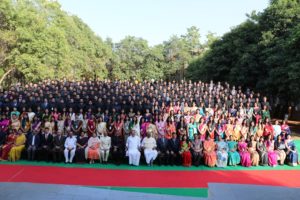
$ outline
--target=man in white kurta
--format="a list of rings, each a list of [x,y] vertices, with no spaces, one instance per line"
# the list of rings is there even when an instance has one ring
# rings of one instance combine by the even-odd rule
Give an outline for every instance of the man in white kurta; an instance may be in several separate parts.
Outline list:
[[[70,132],[68,137],[66,138],[64,146],[65,146],[64,154],[65,158],[65,162],[67,163],[69,163],[67,162],[72,163],[73,159],[75,155],[77,140],[75,136],[74,137],[72,132]],[[70,157],[69,155],[70,152]]]
[[[144,138],[141,145],[144,150],[144,154],[146,161],[146,163],[150,166],[154,165],[153,164],[153,162],[156,158],[158,154],[157,150],[156,149],[156,140],[150,135],[152,135],[151,131],[148,131],[147,133],[147,137]]]
[[[108,159],[111,146],[111,137],[108,136],[106,131],[104,131],[103,134],[104,135],[100,137],[100,153],[101,161],[106,164]]]
[[[129,158],[129,164],[132,165],[138,166],[139,164],[141,154],[139,148],[140,150],[140,137],[136,136],[135,134],[136,134],[134,130],[132,130],[131,134],[127,139],[126,146],[127,150],[126,154]]]

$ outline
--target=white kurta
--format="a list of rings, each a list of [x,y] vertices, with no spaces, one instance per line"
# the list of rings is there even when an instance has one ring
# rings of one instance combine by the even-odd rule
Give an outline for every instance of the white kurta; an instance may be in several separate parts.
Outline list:
[[[140,144],[140,137],[136,136],[129,136],[126,143],[127,150],[126,154],[129,158],[129,164],[132,164],[138,166],[139,164],[140,159],[140,155],[141,155],[139,150]]]
[[[132,130],[135,130],[136,136],[140,137],[140,124],[138,123],[136,124],[134,124],[132,128]]]
[[[103,134],[106,129],[106,123],[104,122],[99,123],[97,125],[97,130],[96,128],[97,132],[98,137],[99,136],[103,136]]]
[[[100,153],[101,159],[102,161],[106,161],[108,160],[109,152],[111,145],[111,137],[107,136],[103,136],[101,137],[100,138]]]
[[[64,146],[65,146],[64,154],[66,162],[72,162],[75,155],[76,146],[77,142],[77,140],[75,136],[71,137],[68,137],[66,138]],[[68,148],[73,148],[72,150],[68,150]],[[70,152],[70,156],[69,158],[69,154]]]
[[[149,165],[151,160],[153,160],[153,162],[156,158],[158,154],[157,150],[154,150],[155,147],[156,149],[156,140],[152,137],[145,137],[142,142],[142,146],[144,149],[144,153],[147,165],[148,163]]]
[[[107,136],[102,136],[101,138],[100,136],[100,141],[101,145],[100,146],[100,150],[109,150],[111,146],[111,137]]]

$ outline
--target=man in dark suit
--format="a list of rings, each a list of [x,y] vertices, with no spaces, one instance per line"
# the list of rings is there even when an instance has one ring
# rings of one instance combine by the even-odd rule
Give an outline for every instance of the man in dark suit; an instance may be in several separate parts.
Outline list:
[[[53,144],[53,137],[51,133],[50,132],[48,127],[47,126],[42,134],[41,139],[40,156],[40,160],[44,160],[48,162],[49,160],[49,154],[51,153]]]
[[[168,150],[169,148],[170,156],[170,163],[171,165],[178,164],[179,153],[180,147],[180,141],[177,137],[177,135],[174,131],[174,133],[172,133],[172,137],[169,141]]]
[[[58,131],[56,136],[54,137],[53,142],[53,147],[52,152],[53,158],[53,162],[60,162],[61,160],[64,148],[65,139],[63,135],[62,137],[62,132],[60,131]]]
[[[163,137],[162,138],[158,138],[157,143],[158,159],[158,161],[159,165],[164,164],[164,165],[168,165],[169,163],[169,155],[170,155],[168,147],[169,141],[167,138]]]
[[[33,160],[35,159],[35,155],[37,150],[39,146],[41,141],[40,139],[39,132],[38,130],[34,130],[32,134],[30,134],[27,140],[27,159],[29,160]]]

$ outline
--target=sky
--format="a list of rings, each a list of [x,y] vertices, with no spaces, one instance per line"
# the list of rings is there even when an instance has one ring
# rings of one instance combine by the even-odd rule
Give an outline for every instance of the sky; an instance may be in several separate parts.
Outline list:
[[[173,35],[184,35],[188,27],[195,26],[200,29],[201,41],[204,41],[206,36],[209,31],[216,34],[217,36],[221,36],[233,27],[238,25],[247,19],[246,13],[250,13],[254,10],[258,11],[262,11],[269,5],[269,0],[58,0],[64,10],[71,14],[76,15],[89,25],[96,34],[104,39],[108,37],[112,38],[113,42],[118,42],[126,36],[130,35],[146,39],[150,45],[155,45],[167,40]]]

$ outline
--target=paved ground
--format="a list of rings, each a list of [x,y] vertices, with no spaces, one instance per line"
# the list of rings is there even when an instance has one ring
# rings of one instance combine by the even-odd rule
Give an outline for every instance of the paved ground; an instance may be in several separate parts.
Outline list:
[[[65,200],[112,200],[116,199],[120,200],[124,200],[128,199],[133,200],[193,200],[200,200],[201,198],[184,197],[178,196],[164,195],[150,194],[133,192],[113,191],[115,190],[93,188],[77,186],[60,185],[44,184],[20,183],[0,183],[0,200],[56,200],[60,199]]]
[[[255,199],[264,200],[300,200],[300,188],[293,188],[273,186],[246,185],[236,184],[209,184],[209,188],[208,193],[209,199],[214,200],[257,200]]]
[[[208,198],[196,198],[176,196],[166,195],[161,195],[131,192],[116,191],[107,189],[101,189],[77,186],[59,185],[43,184],[21,183],[0,183],[0,200],[55,200],[59,199],[70,200],[80,200],[84,199],[93,200],[114,200],[112,199],[124,200],[128,199],[133,200],[186,200],[253,200],[259,199],[260,200],[298,200],[300,195],[300,188],[275,187],[269,186],[246,185],[230,184],[209,184],[209,191]]]

